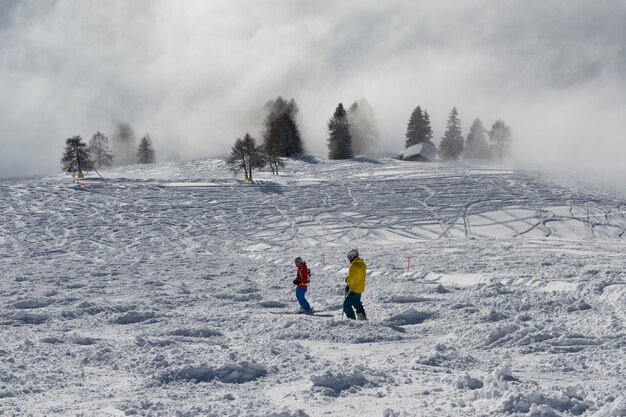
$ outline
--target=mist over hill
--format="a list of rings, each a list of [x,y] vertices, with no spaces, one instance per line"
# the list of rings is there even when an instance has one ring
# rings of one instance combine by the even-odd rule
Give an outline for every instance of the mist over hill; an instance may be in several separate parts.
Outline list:
[[[532,6],[491,0],[441,2],[397,0],[384,2],[364,1],[327,2],[277,1],[270,7],[240,1],[218,2],[128,1],[116,0],[100,4],[67,0],[44,3],[35,0],[7,1],[0,4],[0,95],[11,98],[0,103],[0,177],[57,173],[64,140],[77,134],[89,139],[97,130],[110,135],[118,123],[130,123],[140,135],[150,132],[160,161],[195,159],[226,154],[234,139],[248,132],[259,137],[263,104],[278,96],[295,98],[301,107],[301,127],[307,153],[326,153],[327,123],[336,105],[367,97],[378,118],[382,151],[400,152],[408,119],[414,106],[423,105],[431,115],[436,143],[443,136],[447,114],[454,105],[459,109],[464,135],[477,116],[488,126],[502,118],[513,128],[516,162],[566,172],[575,171],[601,179],[626,176],[621,158],[625,151],[622,130],[626,67],[624,18],[626,10],[622,2],[602,1],[533,2]]]

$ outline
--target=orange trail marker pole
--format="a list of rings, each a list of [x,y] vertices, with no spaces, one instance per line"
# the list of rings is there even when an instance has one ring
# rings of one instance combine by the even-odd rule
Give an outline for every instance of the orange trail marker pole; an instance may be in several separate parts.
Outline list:
[[[407,272],[410,272],[410,257],[409,255],[408,260]]]

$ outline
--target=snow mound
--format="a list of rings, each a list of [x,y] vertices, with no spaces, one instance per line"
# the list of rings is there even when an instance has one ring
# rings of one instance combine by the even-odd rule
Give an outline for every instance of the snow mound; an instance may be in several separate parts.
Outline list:
[[[429,318],[433,317],[433,313],[418,311],[412,308],[410,308],[398,314],[392,316],[386,321],[391,325],[399,326],[420,324]]]
[[[320,376],[311,377],[311,382],[313,383],[313,387],[320,387],[322,394],[330,396],[339,396],[342,392],[354,387],[362,387],[367,384],[367,380],[362,372],[355,372],[351,374],[335,373],[328,371],[326,373]]]
[[[626,417],[626,397],[623,396],[610,403],[605,405],[592,415],[592,417]]]
[[[245,383],[266,376],[267,372],[266,368],[257,364],[242,363],[238,365],[227,365],[217,368],[213,368],[206,365],[186,367],[167,371],[160,375],[159,382],[164,385],[177,381],[198,383],[218,380],[224,383],[235,384]]]
[[[476,363],[476,359],[471,356],[461,355],[456,348],[438,342],[435,346],[433,351],[427,354],[419,356],[415,361],[416,365],[430,366],[451,369],[466,369],[472,366]]]
[[[626,285],[611,285],[604,288],[601,297],[601,299],[614,307],[616,311],[623,317],[626,317]]]
[[[519,326],[512,323],[508,323],[501,326],[498,326],[489,332],[485,345],[492,346],[496,344],[502,344],[512,339],[514,334],[519,330]]]
[[[509,394],[499,402],[498,411],[506,413],[529,413],[530,416],[543,417],[556,417],[562,415],[558,412],[566,412],[572,415],[581,415],[591,407],[591,404],[580,399],[577,392],[573,390],[566,389],[565,391],[551,395],[544,394],[537,390],[533,390],[526,393],[521,393]]]
[[[466,389],[473,390],[483,388],[484,384],[482,380],[475,378],[471,377],[468,373],[466,373],[455,380],[455,384],[458,389]]]
[[[523,382],[512,374],[510,365],[504,364],[497,367],[483,378],[481,387],[480,381],[466,374],[455,381],[456,388],[467,388],[472,389],[472,400],[491,399],[496,400],[494,412],[510,414],[526,414],[533,417],[554,417],[561,416],[563,412],[569,415],[581,415],[594,406],[592,402],[585,400],[586,394],[579,386],[568,386],[561,388],[555,386],[550,389],[551,392],[542,392],[536,384]]]

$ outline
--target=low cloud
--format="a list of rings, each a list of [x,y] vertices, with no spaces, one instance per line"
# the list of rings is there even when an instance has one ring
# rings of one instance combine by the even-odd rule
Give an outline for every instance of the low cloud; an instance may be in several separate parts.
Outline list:
[[[105,2],[10,0],[0,6],[0,130],[0,177],[57,172],[65,138],[79,134],[87,139],[99,130],[111,135],[116,123],[129,122],[140,136],[150,132],[159,159],[174,158],[191,159],[227,153],[234,139],[248,132],[259,137],[262,105],[276,96],[295,99],[299,105],[303,138],[308,151],[326,154],[326,124],[339,101],[347,105],[364,96],[376,112],[383,147],[391,152],[402,149],[408,116],[417,104],[430,111],[436,142],[442,136],[451,106],[458,107],[465,134],[476,116],[488,127],[500,117],[513,129],[516,162],[558,170],[578,167],[599,176],[623,174],[621,156],[626,150],[621,128],[626,111],[626,26],[626,7],[623,2],[582,0],[541,2],[482,0],[448,2],[393,0],[383,3],[371,0],[333,1],[275,0],[268,2],[227,1],[114,0]]]

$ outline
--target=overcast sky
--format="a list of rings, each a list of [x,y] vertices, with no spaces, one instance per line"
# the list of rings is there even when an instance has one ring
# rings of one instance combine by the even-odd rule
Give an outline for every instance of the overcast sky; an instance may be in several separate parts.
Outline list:
[[[584,170],[600,175],[626,177],[623,160],[626,149],[626,0],[465,0],[461,1],[373,0],[192,0],[0,0],[0,177],[58,172],[65,138],[80,134],[87,140],[98,130],[110,136],[117,122],[130,122],[139,136],[150,132],[159,159],[208,157],[227,153],[235,138],[248,132],[260,136],[259,110],[267,100],[281,96],[299,103],[303,138],[308,152],[326,154],[327,122],[339,101],[347,105],[366,96],[376,114],[384,150],[401,151],[410,112],[419,104],[430,113],[436,144],[443,134],[449,111],[457,106],[465,136],[473,120],[479,116],[487,128],[500,117],[513,129],[516,161]]]

